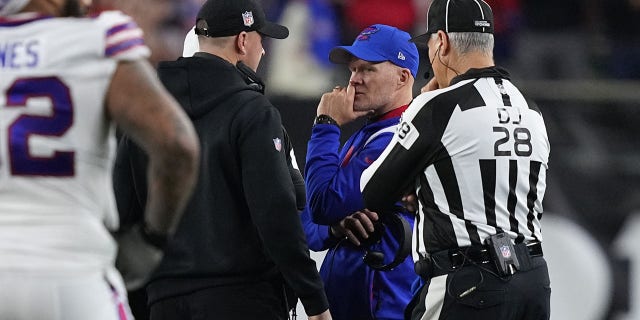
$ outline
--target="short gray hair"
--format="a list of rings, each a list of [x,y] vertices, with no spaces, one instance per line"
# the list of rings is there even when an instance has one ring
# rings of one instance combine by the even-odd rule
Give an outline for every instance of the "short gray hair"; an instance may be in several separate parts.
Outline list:
[[[471,52],[481,52],[488,56],[493,56],[494,40],[493,34],[489,33],[469,32],[450,32],[452,33],[447,33],[452,47],[456,49],[461,55]]]

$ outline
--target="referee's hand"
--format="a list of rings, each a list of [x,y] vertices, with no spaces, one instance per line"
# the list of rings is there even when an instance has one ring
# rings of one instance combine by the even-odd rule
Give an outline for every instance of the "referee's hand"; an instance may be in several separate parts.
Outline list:
[[[423,93],[439,89],[439,85],[435,77],[433,77],[430,81],[421,88],[421,93]]]
[[[417,195],[414,193],[416,192],[412,192],[407,194],[402,197],[402,206],[409,212],[415,214],[418,210],[419,206],[417,198]]]

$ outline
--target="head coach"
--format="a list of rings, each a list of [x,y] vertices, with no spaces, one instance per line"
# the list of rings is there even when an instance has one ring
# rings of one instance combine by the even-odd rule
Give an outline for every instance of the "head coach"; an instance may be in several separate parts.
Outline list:
[[[265,38],[285,39],[290,32],[286,27],[267,21],[260,4],[253,0],[210,0],[205,2],[197,16],[195,31],[198,37],[199,49],[193,56],[160,63],[158,73],[163,83],[188,113],[199,136],[202,151],[199,180],[174,238],[168,242],[165,256],[147,287],[151,319],[287,319],[289,309],[295,306],[296,300],[286,293],[292,291],[301,301],[311,319],[330,319],[327,301],[315,262],[311,259],[297,210],[295,190],[287,165],[285,139],[279,112],[263,94],[264,85],[255,73],[265,52],[262,42]],[[132,161],[133,172],[139,175],[146,170]],[[136,155],[121,144],[121,152]],[[136,194],[145,195],[137,189]]]

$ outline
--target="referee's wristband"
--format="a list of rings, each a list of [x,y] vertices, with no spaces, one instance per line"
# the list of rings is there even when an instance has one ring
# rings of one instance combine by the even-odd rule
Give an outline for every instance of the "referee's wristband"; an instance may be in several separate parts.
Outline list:
[[[330,115],[323,114],[321,114],[317,116],[314,121],[314,125],[321,124],[330,124],[335,125],[339,127],[339,125],[336,120],[329,116]]]

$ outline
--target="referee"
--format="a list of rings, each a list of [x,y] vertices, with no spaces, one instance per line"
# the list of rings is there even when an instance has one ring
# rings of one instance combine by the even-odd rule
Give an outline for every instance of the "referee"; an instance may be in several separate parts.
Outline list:
[[[420,206],[413,234],[413,254],[416,272],[422,276],[424,284],[407,308],[405,316],[411,319],[550,319],[550,281],[541,246],[542,237],[540,223],[550,147],[543,118],[539,110],[527,101],[510,80],[506,71],[493,65],[493,14],[488,4],[481,0],[433,0],[427,15],[427,33],[411,39],[419,46],[428,47],[428,57],[435,75],[405,112],[392,141],[380,157],[362,174],[361,185],[364,203],[370,210],[382,212],[403,196],[405,190],[415,190]]]

